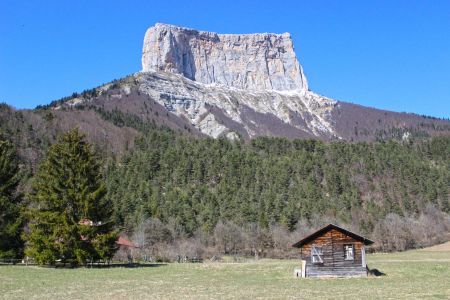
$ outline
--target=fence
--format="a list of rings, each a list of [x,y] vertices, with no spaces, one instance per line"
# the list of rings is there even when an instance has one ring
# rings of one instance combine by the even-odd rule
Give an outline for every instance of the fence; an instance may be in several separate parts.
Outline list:
[[[0,258],[0,265],[35,265],[34,261],[30,259],[20,259],[4,258]]]

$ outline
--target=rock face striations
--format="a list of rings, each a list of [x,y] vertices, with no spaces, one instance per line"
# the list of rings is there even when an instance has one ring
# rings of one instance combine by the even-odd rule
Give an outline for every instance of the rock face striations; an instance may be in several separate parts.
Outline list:
[[[96,89],[95,97],[77,97],[65,102],[62,106],[83,105],[86,101],[92,106],[107,110],[116,109],[134,114],[145,120],[203,136],[251,139],[260,136],[278,136],[292,138],[307,138],[327,140],[369,140],[407,137],[411,134],[422,136],[450,131],[449,122],[429,120],[418,116],[388,112],[332,100],[310,91],[302,69],[296,57],[290,34],[218,34],[161,24],[157,24],[146,31],[142,59],[142,71]]]
[[[182,75],[192,80],[207,84],[214,83],[225,86],[251,90],[308,90],[306,79],[296,57],[291,38],[289,33],[279,34],[220,34],[194,30],[159,23],[147,30],[144,41],[142,61],[142,71],[163,71]]]
[[[262,135],[297,137],[322,137],[328,139],[338,138],[328,118],[336,102],[309,91],[306,78],[295,54],[290,33],[278,34],[265,33],[259,34],[218,34],[158,23],[147,30],[144,40],[142,60],[142,73],[137,75],[141,91],[154,99],[173,113],[186,119],[203,133],[213,137],[226,136],[230,138],[238,136],[249,138]]]
[[[167,72],[150,72],[138,73],[136,77],[140,92],[149,96],[172,113],[187,120],[204,134],[214,137],[226,136],[231,139],[240,136],[246,139],[258,136],[284,136],[292,138],[312,138],[316,136],[331,139],[335,138],[334,130],[329,121],[330,112],[336,102],[307,91],[282,91],[264,90],[251,92],[244,90],[214,85],[207,85],[193,81],[180,75]]]

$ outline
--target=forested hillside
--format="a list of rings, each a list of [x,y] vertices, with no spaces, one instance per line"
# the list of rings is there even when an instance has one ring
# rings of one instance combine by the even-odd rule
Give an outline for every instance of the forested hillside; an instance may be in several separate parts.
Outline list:
[[[200,232],[212,234],[218,222],[232,222],[242,228],[251,223],[262,229],[279,226],[287,231],[299,230],[298,224],[308,224],[313,227],[329,221],[343,224],[370,236],[387,237],[390,231],[395,230],[401,245],[394,246],[392,239],[379,247],[386,249],[407,248],[422,245],[419,237],[411,236],[412,232],[403,232],[405,228],[413,226],[409,221],[418,220],[415,224],[420,228],[432,226],[430,219],[437,221],[441,217],[448,222],[448,215],[439,212],[450,213],[450,138],[439,137],[424,141],[365,143],[324,142],[311,140],[289,140],[281,138],[257,138],[248,143],[230,141],[223,139],[193,139],[184,137],[167,130],[155,130],[136,141],[137,148],[117,162],[109,164],[106,175],[108,195],[114,206],[114,221],[129,231],[133,231],[149,218],[155,218],[177,229],[177,235],[192,236]],[[432,236],[422,237],[430,243],[444,232],[433,232]]]
[[[413,137],[375,142],[331,142],[262,137],[246,141],[208,138],[190,133],[189,128],[171,129],[133,114],[97,106],[87,106],[74,109],[50,110],[16,111],[4,105],[0,109],[1,130],[5,139],[13,142],[20,158],[20,190],[26,205],[30,181],[46,150],[68,126],[78,126],[97,150],[97,155],[102,163],[107,190],[107,199],[111,203],[114,226],[146,248],[158,249],[158,254],[174,258],[174,254],[190,247],[206,249],[215,248],[209,253],[234,251],[256,254],[256,244],[262,252],[278,249],[278,254],[288,252],[291,243],[307,232],[329,222],[338,223],[373,238],[379,250],[400,250],[433,244],[449,238],[450,220],[450,137],[417,138]],[[175,246],[171,254],[161,254],[160,250]]]

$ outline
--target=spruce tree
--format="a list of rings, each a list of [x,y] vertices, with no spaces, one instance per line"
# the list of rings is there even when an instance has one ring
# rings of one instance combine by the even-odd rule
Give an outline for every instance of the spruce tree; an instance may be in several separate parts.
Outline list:
[[[17,156],[14,148],[10,142],[2,140],[0,136],[0,258],[15,258],[20,257],[22,251],[23,243],[20,236],[22,228],[21,207],[20,198],[15,194],[17,186],[19,182],[18,173],[19,169]]]
[[[73,264],[82,264],[95,259],[108,259],[113,255],[115,242],[117,235],[112,229],[109,206],[104,196],[106,191],[98,161],[93,152],[90,145],[84,140],[84,136],[77,129],[73,129],[62,136],[58,142],[50,147],[47,153],[45,161],[41,164],[32,184],[32,191],[29,197],[31,202],[29,213],[30,221],[29,226],[30,232],[26,235],[27,243],[26,254],[31,257],[39,264],[51,264],[59,260]]]

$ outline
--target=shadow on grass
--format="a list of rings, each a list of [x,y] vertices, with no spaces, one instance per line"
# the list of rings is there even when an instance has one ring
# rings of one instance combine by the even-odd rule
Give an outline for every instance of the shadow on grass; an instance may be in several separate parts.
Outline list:
[[[370,276],[378,277],[381,276],[386,276],[386,274],[382,272],[377,269],[376,268],[372,269],[367,268],[368,274]]]
[[[78,269],[82,268],[91,269],[99,269],[122,268],[149,268],[166,266],[166,263],[122,263],[104,264],[82,265],[76,266],[68,264],[62,264],[48,265],[26,264],[19,263],[15,264],[0,263],[0,266],[37,266],[42,268],[65,269]]]
[[[147,263],[143,264],[139,263],[114,263],[116,264],[105,265],[101,265],[95,266],[97,265],[92,266],[92,268],[145,268],[160,267],[168,265],[165,263]],[[86,266],[86,268],[91,268],[91,266]]]

